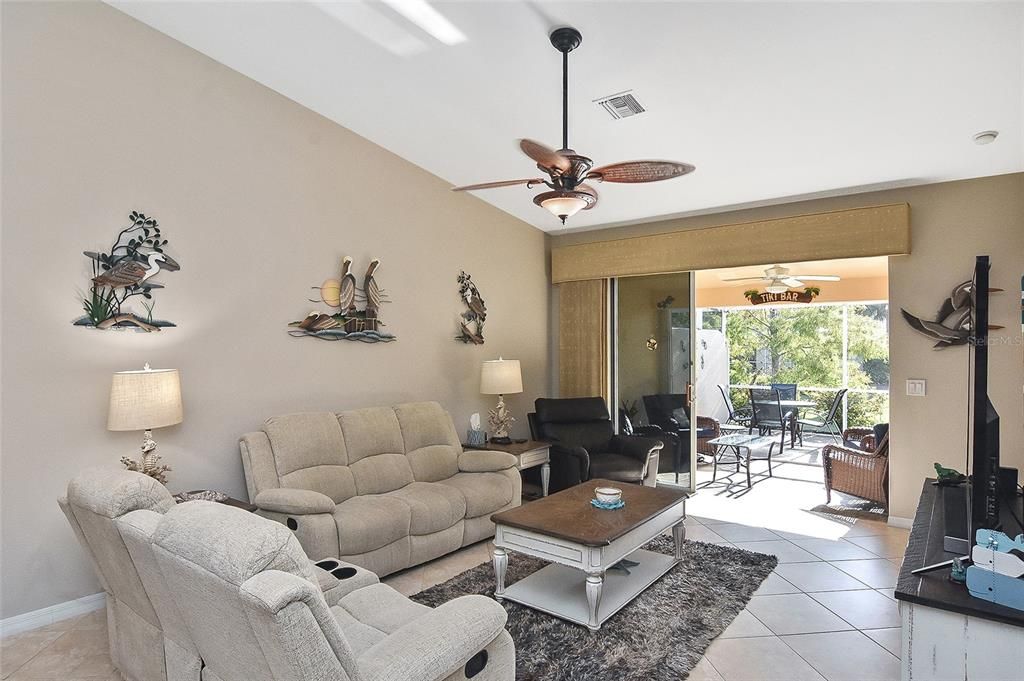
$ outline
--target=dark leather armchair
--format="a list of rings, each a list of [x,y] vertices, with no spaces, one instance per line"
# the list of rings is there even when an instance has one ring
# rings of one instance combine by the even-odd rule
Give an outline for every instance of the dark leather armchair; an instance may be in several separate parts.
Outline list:
[[[661,439],[639,436],[615,435],[609,413],[603,399],[599,397],[557,399],[540,398],[535,401],[536,412],[529,415],[532,438],[550,443],[551,468],[550,491],[555,492],[594,478],[603,478],[621,482],[656,486],[659,453],[663,446]]]
[[[673,472],[677,474],[690,472],[690,431],[692,427],[685,394],[656,394],[643,396],[643,402],[649,423],[671,433],[676,433],[678,445],[669,468],[662,462],[662,472]],[[696,420],[697,432],[697,451],[699,456],[714,456],[714,448],[707,442],[722,435],[718,420],[710,417],[698,416]],[[663,455],[663,459],[671,458]]]

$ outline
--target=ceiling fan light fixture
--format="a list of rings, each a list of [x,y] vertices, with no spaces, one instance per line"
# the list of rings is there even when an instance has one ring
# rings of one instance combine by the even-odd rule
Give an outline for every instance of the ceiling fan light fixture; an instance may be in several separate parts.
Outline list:
[[[557,217],[564,223],[567,218],[572,216],[596,202],[595,197],[583,192],[568,190],[556,190],[539,194],[534,197],[534,203],[544,208]]]
[[[769,285],[764,288],[768,293],[777,294],[785,293],[789,290],[788,286],[781,284],[774,283]]]

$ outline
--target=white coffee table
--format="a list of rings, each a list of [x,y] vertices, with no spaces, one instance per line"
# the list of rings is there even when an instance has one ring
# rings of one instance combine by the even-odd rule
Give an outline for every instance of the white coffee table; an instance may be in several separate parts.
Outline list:
[[[500,601],[506,599],[595,630],[679,562],[685,535],[685,492],[667,488],[652,488],[600,480],[592,480],[544,498],[492,516],[496,526],[494,564],[496,582],[495,597]],[[510,551],[550,561],[549,565],[507,587],[504,582]],[[597,509],[590,504],[595,487],[614,486],[623,490],[624,508],[616,510]],[[671,528],[675,544],[674,556],[640,548]],[[608,570],[625,558],[636,563],[625,570]]]

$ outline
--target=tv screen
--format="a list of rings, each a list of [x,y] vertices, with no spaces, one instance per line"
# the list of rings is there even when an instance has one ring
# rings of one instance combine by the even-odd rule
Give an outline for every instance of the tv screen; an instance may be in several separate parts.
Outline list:
[[[972,544],[976,529],[999,529],[999,417],[988,395],[989,277],[990,262],[988,256],[977,256],[973,288],[974,308],[971,343],[973,358],[972,372],[973,380],[971,395],[971,444],[972,468],[970,513],[971,519],[969,540]]]

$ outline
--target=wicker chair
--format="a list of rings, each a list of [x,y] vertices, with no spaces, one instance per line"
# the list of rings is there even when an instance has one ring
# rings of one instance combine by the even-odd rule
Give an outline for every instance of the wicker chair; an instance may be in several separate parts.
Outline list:
[[[696,421],[698,430],[697,445],[697,450],[698,454],[709,457],[714,457],[716,453],[714,446],[709,444],[710,441],[721,436],[722,433],[721,426],[718,420],[712,417],[704,416],[697,416]]]
[[[888,509],[888,448],[889,438],[888,431],[876,445],[874,431],[867,428],[851,428],[843,432],[844,445],[828,444],[823,449],[823,462],[827,504],[831,502],[831,495],[833,490],[849,494],[879,503]],[[854,444],[859,437],[861,450]]]

